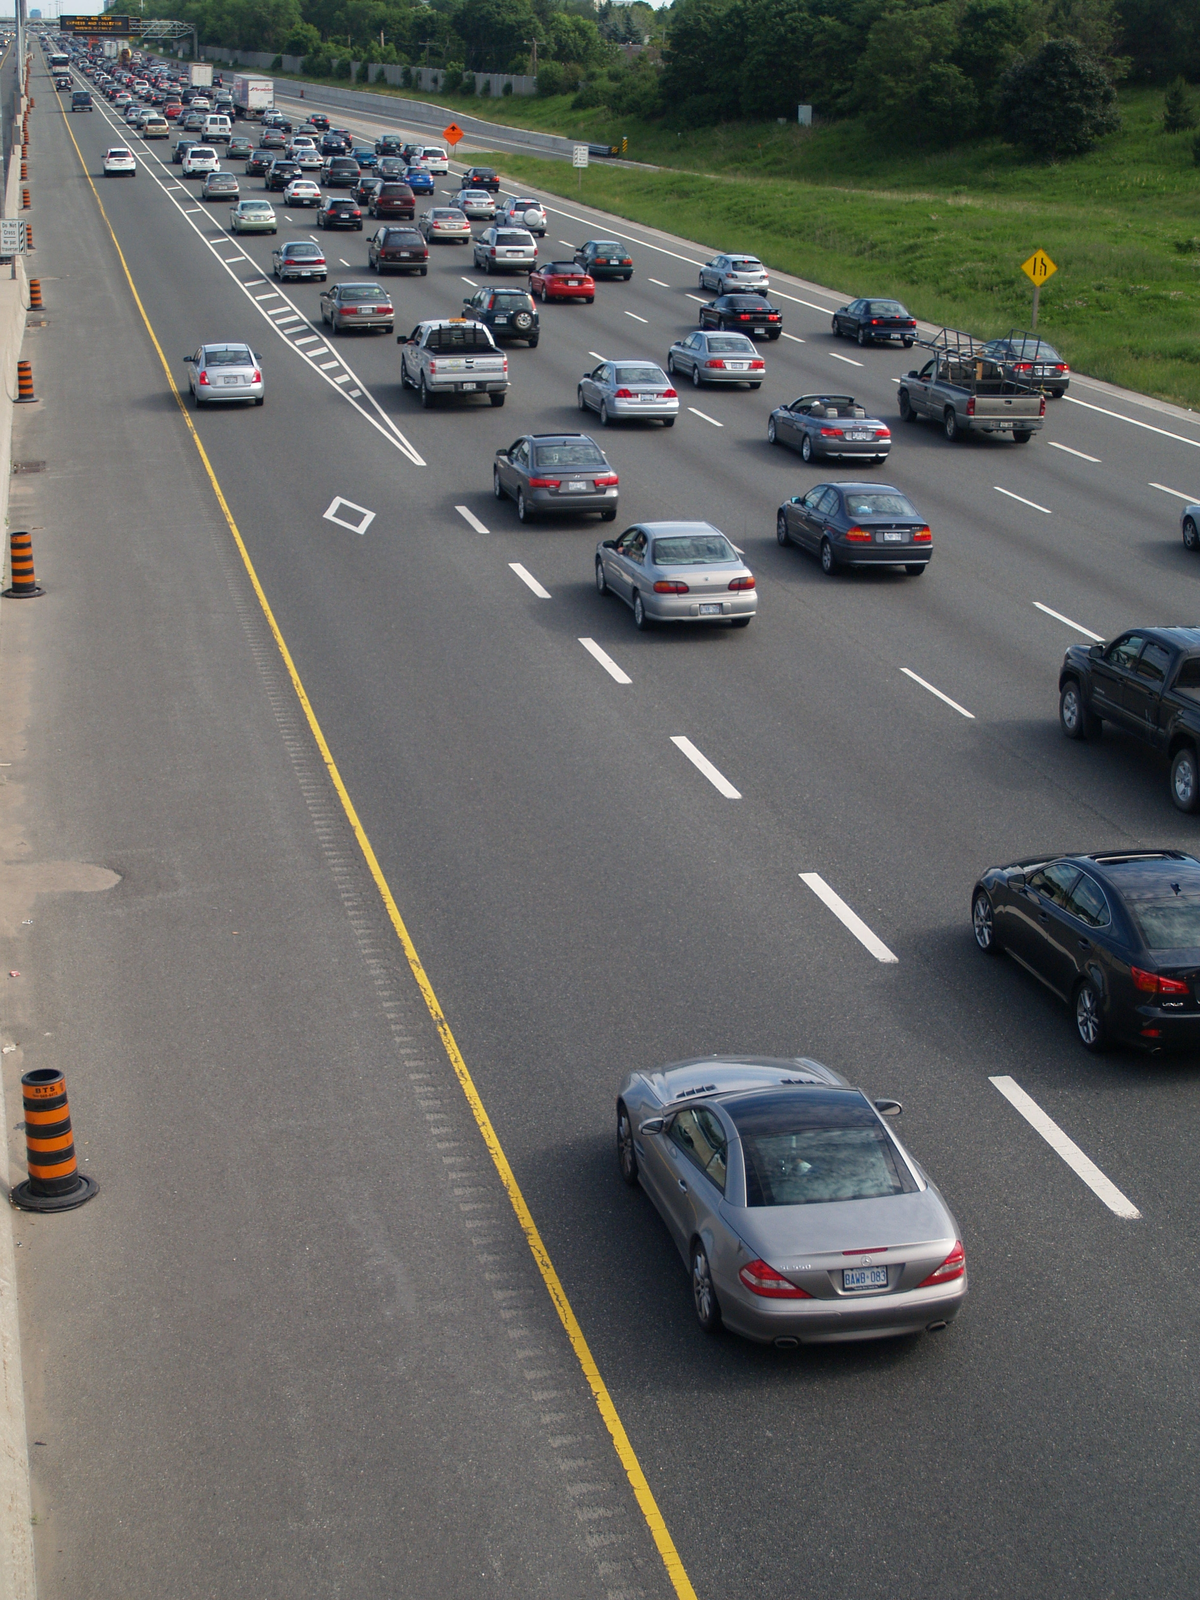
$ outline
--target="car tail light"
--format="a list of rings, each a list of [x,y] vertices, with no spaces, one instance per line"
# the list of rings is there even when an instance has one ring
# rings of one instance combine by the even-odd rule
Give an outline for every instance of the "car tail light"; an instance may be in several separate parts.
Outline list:
[[[1046,401],[1044,393],[1041,397],[1040,403],[1039,416],[1044,417],[1046,410]]]
[[[634,398],[633,391],[626,388],[622,388],[615,391],[615,398]]]
[[[876,439],[891,439],[890,429],[885,426],[880,426],[876,432]]]
[[[870,321],[870,326],[877,326],[880,319],[874,318],[873,317]]]
[[[730,581],[728,585],[729,590],[734,591],[740,591],[751,590],[756,587],[756,581],[754,577],[749,575],[738,577]]]
[[[837,437],[839,438],[843,436],[843,431],[839,428],[829,428],[823,427],[819,430],[822,437]]]
[[[968,399],[966,407],[966,415],[972,418],[975,414],[976,406],[975,396],[971,395]]]
[[[965,1272],[965,1252],[961,1241],[956,1240],[953,1250],[938,1268],[919,1284],[919,1288],[936,1286],[962,1277]]]
[[[743,321],[753,320],[753,314],[749,313],[741,313],[739,316],[739,320],[745,320]]]
[[[794,1285],[761,1259],[756,1259],[739,1269],[739,1278],[743,1285],[755,1294],[765,1298],[811,1298],[808,1292]]]
[[[256,369],[253,374],[252,379],[252,383],[261,383],[262,379],[262,375],[260,370]]]
[[[754,359],[750,365],[752,370],[765,370],[765,361],[761,359]]]
[[[705,367],[709,369],[724,369],[726,363],[720,358],[706,360]]]
[[[594,482],[596,487],[616,487],[619,483],[619,476],[614,473],[607,474],[595,477]]]
[[[1189,993],[1187,983],[1167,978],[1131,965],[1131,973],[1135,986],[1144,993],[1155,994],[1185,995]]]
[[[530,478],[529,482],[530,488],[551,488],[558,489],[561,485],[561,480],[545,478]]]
[[[689,592],[689,585],[681,581],[673,580],[669,581],[659,580],[654,583],[654,592],[662,594],[684,594]]]
[[[203,371],[201,371],[198,376],[198,382],[202,385],[209,385],[209,379],[207,373]]]
[[[912,537],[913,542],[931,542],[931,530],[927,525],[923,527],[913,530]]]
[[[870,542],[872,538],[871,532],[858,526],[854,526],[845,531],[844,537],[853,542]]]
[[[1070,367],[1065,363],[1058,363],[1055,368],[1056,372],[1060,374],[1068,372]]]
[[[676,389],[672,387],[665,390],[660,394],[659,398],[663,399],[678,398],[678,393]]]
[[[1017,363],[1014,367],[1015,372],[1030,372],[1033,370],[1032,363]]]

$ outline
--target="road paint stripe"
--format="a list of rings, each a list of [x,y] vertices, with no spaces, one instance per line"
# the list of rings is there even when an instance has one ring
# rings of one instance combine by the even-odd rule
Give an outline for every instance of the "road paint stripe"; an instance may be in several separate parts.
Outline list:
[[[334,379],[334,382],[340,385],[343,384],[348,384],[352,381],[348,374],[343,373]]]
[[[1100,464],[1101,459],[1055,441],[1049,441],[1049,446],[1094,464]]]
[[[741,799],[742,795],[724,776],[715,765],[703,755],[690,739],[684,736],[671,736],[671,741],[685,756],[713,785],[725,798],[733,800]]]
[[[288,306],[278,308],[274,308],[266,311],[266,315],[273,318],[286,318],[292,315],[292,308]]]
[[[598,644],[590,638],[582,637],[578,641],[585,649],[604,669],[617,683],[625,685],[631,684],[632,680]]]
[[[265,294],[255,295],[252,298],[257,302],[263,302],[273,298],[279,298],[279,292],[272,290]]]
[[[994,486],[995,491],[1024,505],[1045,514],[1053,514],[1051,510],[1039,504],[998,486]]]
[[[351,398],[357,398],[361,396],[362,390],[357,388],[353,388],[347,391]]]
[[[1103,636],[1094,632],[1061,613],[1040,602],[1032,602],[1033,606],[1049,616],[1096,642],[1102,642]]]
[[[364,535],[377,513],[341,496],[335,496],[323,514],[323,518],[360,535]],[[341,507],[360,514],[352,521],[344,518],[338,514]]]
[[[316,357],[330,353],[327,346],[321,345],[319,348],[305,352],[309,359],[315,359]]]
[[[854,366],[861,368],[863,363],[835,352],[827,352],[832,358]]]
[[[647,324],[649,319],[640,316],[630,311],[626,310],[624,314],[629,317],[643,324]]]
[[[701,297],[688,291],[687,297],[700,304],[706,305],[710,302],[703,297]]]
[[[804,339],[786,332],[782,332],[782,337],[793,342],[806,343]]]
[[[462,276],[460,280],[472,287],[476,287],[478,286],[476,282],[467,277]]]
[[[1188,503],[1196,503],[1197,499],[1195,495],[1189,494],[1176,490],[1157,482],[1149,482],[1149,486],[1176,498],[1180,499]]]
[[[336,360],[324,363],[319,363],[320,370],[324,371],[328,371],[340,365],[340,361]],[[312,353],[317,355],[317,352]]]
[[[588,353],[596,360],[602,362],[606,360],[607,358],[591,349]]]
[[[349,267],[350,263],[343,258],[338,258],[339,262],[344,266]]]
[[[995,1087],[1064,1161],[1093,1191],[1114,1214],[1129,1220],[1140,1219],[1141,1213],[1132,1203],[1069,1137],[1009,1075],[988,1077]]]
[[[310,334],[303,338],[294,340],[295,345],[299,348],[318,341],[320,336]]]
[[[975,720],[974,714],[970,712],[926,680],[907,667],[901,667],[901,672],[938,698],[965,718]]]
[[[817,873],[799,873],[801,879],[879,962],[887,964],[898,964],[897,957]]]
[[[670,285],[660,280],[652,278],[648,278],[647,281],[657,286],[668,288],[671,286]]]
[[[471,511],[467,506],[459,505],[454,508],[464,519],[472,529],[481,534],[488,535],[490,531]]]
[[[572,242],[564,239],[559,239],[558,242],[562,245],[569,249],[574,249]]]
[[[788,300],[794,303],[798,303],[827,315],[832,315],[834,308],[819,305],[796,296],[787,294],[775,288],[773,292],[780,298]]]
[[[1143,429],[1200,449],[1200,439],[1189,438],[1093,404],[1081,400],[1069,395],[1064,397],[1068,403],[1075,404]]]
[[[509,563],[509,567],[528,588],[539,598],[550,599],[551,595],[521,563]]]
[[[722,427],[725,425],[694,407],[689,406],[688,410],[702,419],[716,427]]]
[[[201,214],[203,208],[197,207],[185,208],[185,214],[189,215],[196,214]]]

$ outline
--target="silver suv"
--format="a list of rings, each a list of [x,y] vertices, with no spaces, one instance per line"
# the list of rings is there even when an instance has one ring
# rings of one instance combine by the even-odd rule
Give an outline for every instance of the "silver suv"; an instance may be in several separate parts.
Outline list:
[[[537,246],[531,234],[523,228],[498,225],[489,228],[475,241],[473,251],[474,264],[488,273],[495,271],[512,271],[528,273],[535,267],[537,260]]]

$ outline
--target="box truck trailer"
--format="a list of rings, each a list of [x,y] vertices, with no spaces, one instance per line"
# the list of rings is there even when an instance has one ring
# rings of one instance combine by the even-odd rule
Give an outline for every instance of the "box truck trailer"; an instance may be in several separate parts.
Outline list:
[[[213,82],[213,71],[211,63],[203,62],[190,62],[188,68],[188,80],[190,85],[194,87],[211,87]]]
[[[274,81],[265,77],[236,75],[233,80],[232,93],[235,115],[242,118],[258,120],[267,112],[274,109]]]

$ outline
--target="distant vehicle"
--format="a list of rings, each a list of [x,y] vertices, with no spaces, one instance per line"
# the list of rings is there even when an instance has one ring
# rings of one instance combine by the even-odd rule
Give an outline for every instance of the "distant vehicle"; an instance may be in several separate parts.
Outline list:
[[[382,136],[376,140],[374,148],[377,157],[390,157],[401,158],[403,151],[403,141],[399,136],[387,134]]]
[[[353,156],[329,156],[321,167],[321,181],[326,189],[353,189],[358,180],[358,163]]]
[[[351,149],[350,153],[362,172],[374,172],[378,165],[378,158],[373,149],[365,146],[358,146]]]
[[[203,200],[218,199],[233,202],[239,198],[240,190],[235,174],[219,171],[208,173],[201,187],[200,196]]]
[[[708,304],[700,307],[698,321],[701,328],[739,331],[748,335],[778,340],[781,333],[782,313],[765,296],[757,294],[733,293],[722,295]]]
[[[259,76],[235,75],[232,87],[232,100],[236,115],[248,119],[260,119],[274,108],[274,84],[271,79]]]
[[[475,242],[473,249],[474,264],[489,274],[495,271],[512,271],[528,273],[536,265],[537,247],[533,238],[526,230],[497,226],[493,226],[483,232]]]
[[[615,420],[640,419],[660,420],[666,428],[673,427],[680,408],[678,394],[667,375],[654,363],[633,357],[604,362],[582,375],[577,388],[577,402],[580,410],[596,410],[604,426]]]
[[[302,176],[291,179],[284,190],[284,203],[291,207],[316,209],[322,204],[322,197],[319,185],[311,179]]]
[[[425,276],[428,270],[428,247],[420,232],[413,228],[395,227],[382,227],[368,240],[368,256],[370,268],[382,274],[389,271],[404,271]]]
[[[409,186],[414,194],[432,194],[436,191],[432,175],[426,169],[416,166],[410,166],[405,173],[404,180]]]
[[[103,159],[103,172],[105,176],[114,175],[136,175],[137,163],[132,151],[123,146],[114,146],[107,150]]]
[[[226,115],[218,113],[212,113],[205,118],[202,132],[206,143],[228,143],[232,136],[232,124],[230,118]]]
[[[247,344],[231,343],[201,345],[195,353],[183,359],[189,367],[189,387],[198,408],[212,403],[249,402],[262,406],[264,399],[264,385],[261,359]]]
[[[500,180],[495,170],[489,167],[472,166],[465,171],[461,180],[461,188],[482,189],[494,195],[499,192]]]
[[[365,208],[369,211],[375,195],[383,180],[371,173],[361,173],[357,183],[353,187],[352,192],[353,196],[360,206]]]
[[[932,536],[930,528],[900,489],[888,484],[840,482],[819,484],[783,503],[777,512],[776,533],[779,545],[797,544],[817,555],[824,573],[830,577],[844,567],[902,565],[908,577],[921,577],[932,558]]]
[[[370,203],[371,214],[381,220],[385,218],[401,220],[412,220],[415,216],[415,197],[411,188],[407,183],[388,180],[382,183],[376,191]]]
[[[74,90],[71,96],[70,108],[71,113],[80,112],[92,112],[94,108],[90,92],[85,90]]]
[[[1001,364],[983,355],[983,348],[969,335],[945,328],[928,346],[933,353],[920,369],[912,369],[901,382],[897,395],[901,419],[914,422],[927,418],[941,423],[947,439],[954,442],[973,432],[1009,437],[1017,444],[1026,444],[1044,424],[1046,396],[1006,375]]]
[[[447,154],[444,148],[430,145],[422,145],[420,152],[421,161],[433,175],[449,175],[449,164]]]
[[[211,87],[213,83],[213,69],[211,63],[199,62],[190,62],[187,67],[188,84],[193,87]]]
[[[699,270],[699,288],[713,290],[718,295],[724,295],[734,291],[756,291],[766,294],[769,289],[769,279],[766,269],[758,258],[747,255],[720,254]]]
[[[293,279],[327,281],[327,264],[322,248],[313,241],[288,241],[272,250],[272,270],[275,277],[281,282]]]
[[[464,188],[454,196],[451,203],[470,220],[494,220],[496,210],[494,197],[485,190]]]
[[[832,329],[834,335],[855,338],[860,347],[873,343],[899,341],[906,348],[910,348],[916,339],[917,329],[916,321],[901,303],[895,300],[857,299],[833,314]]]
[[[164,116],[152,114],[145,118],[141,131],[144,139],[168,139],[171,127]]]
[[[397,342],[402,345],[401,384],[417,390],[422,406],[429,409],[438,396],[486,395],[493,407],[504,406],[509,379],[507,358],[497,347],[488,328],[480,323],[454,319],[439,319],[418,323],[409,336],[397,335]]]
[[[602,521],[615,521],[619,503],[619,479],[600,447],[586,434],[525,434],[506,449],[497,449],[493,467],[493,491],[496,499],[513,498],[516,502],[518,519],[525,524],[544,512],[556,516],[598,513]]]
[[[751,341],[745,334],[698,332],[686,336],[671,346],[666,365],[668,374],[690,376],[693,386],[698,388],[705,384],[748,384],[751,389],[760,388],[766,374],[766,364]]]
[[[601,596],[614,593],[633,609],[635,627],[643,632],[656,623],[728,623],[736,629],[748,626],[757,609],[756,579],[722,531],[706,522],[649,522],[629,528],[618,538],[601,542],[595,553],[595,582]]]
[[[303,170],[297,163],[287,159],[276,158],[272,163],[264,179],[264,187],[271,191],[284,191],[293,180],[304,178]]]
[[[199,144],[192,144],[184,155],[182,162],[182,173],[185,178],[220,171],[219,162],[215,148]]]
[[[226,151],[227,158],[231,160],[250,160],[255,152],[251,140],[242,135],[236,135],[229,140]]]
[[[886,459],[891,449],[891,430],[885,423],[868,416],[867,410],[850,395],[808,394],[773,410],[767,423],[767,439],[772,444],[782,444],[798,451],[805,462],[826,458],[859,458],[878,463]]]
[[[328,197],[323,200],[317,211],[315,221],[317,226],[324,229],[347,229],[355,231],[363,231],[362,211],[354,199]]]
[[[1049,393],[1056,399],[1063,398],[1069,387],[1070,367],[1053,347],[1034,335],[1013,330],[1006,338],[991,340],[983,346],[983,354],[998,364],[1005,375],[1029,386]]]
[[[321,320],[328,323],[332,334],[355,329],[368,332],[392,332],[394,328],[394,310],[391,297],[385,289],[373,282],[348,282],[332,285],[320,295]]]
[[[545,237],[547,231],[548,221],[545,211],[540,202],[534,198],[524,197],[512,197],[497,210],[497,219],[498,223],[518,228],[522,227],[539,237]]]
[[[595,279],[620,279],[628,281],[632,278],[633,262],[625,246],[613,239],[592,239],[584,242],[575,252],[574,260]]]

